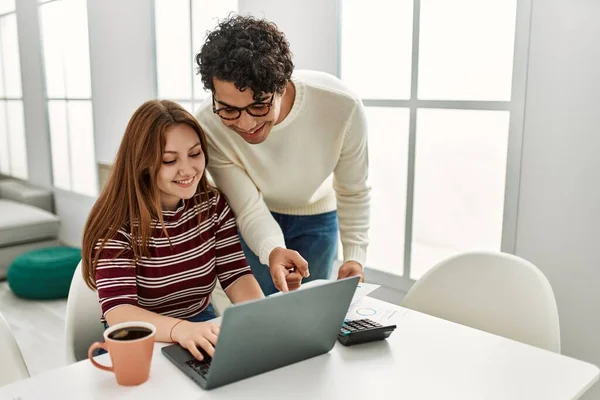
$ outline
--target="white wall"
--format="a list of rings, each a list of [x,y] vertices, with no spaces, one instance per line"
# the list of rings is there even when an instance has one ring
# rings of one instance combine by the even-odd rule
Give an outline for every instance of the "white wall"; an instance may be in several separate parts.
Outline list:
[[[600,156],[600,47],[597,42],[600,37],[600,1],[534,0],[532,6],[532,20],[530,38],[530,51],[522,160],[522,169],[517,231],[516,253],[538,265],[550,280],[556,296],[559,310],[564,354],[600,365],[600,254],[598,249],[600,242]],[[600,385],[597,385],[585,399],[600,399]]]
[[[136,109],[145,101],[155,97],[155,71],[154,38],[152,11],[152,2],[145,0],[106,0],[100,1],[88,0],[88,11],[93,109],[95,136],[95,147],[97,162],[111,165],[115,156],[128,120]]]
[[[280,0],[239,0],[239,14],[250,14],[260,18],[266,18],[276,23],[279,29],[285,33],[294,56],[294,61],[296,69],[309,69],[327,72],[333,75],[337,75],[338,67],[338,0],[304,0],[300,1]]]

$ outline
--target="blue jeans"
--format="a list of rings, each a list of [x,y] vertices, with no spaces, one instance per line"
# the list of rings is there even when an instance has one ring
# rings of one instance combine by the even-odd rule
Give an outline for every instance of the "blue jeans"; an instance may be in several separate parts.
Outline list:
[[[330,279],[333,263],[337,256],[338,238],[338,226],[337,211],[305,216],[289,215],[276,213],[271,213],[282,230],[287,248],[297,251],[308,263],[310,276],[303,279],[303,283],[318,279]],[[258,256],[253,253],[240,235],[241,243],[247,260],[257,281],[266,296],[277,292],[272,280],[268,266],[260,263]]]
[[[209,304],[203,311],[196,315],[187,319],[187,321],[192,322],[204,322],[212,319],[217,318],[217,316],[212,304],[209,303]]]

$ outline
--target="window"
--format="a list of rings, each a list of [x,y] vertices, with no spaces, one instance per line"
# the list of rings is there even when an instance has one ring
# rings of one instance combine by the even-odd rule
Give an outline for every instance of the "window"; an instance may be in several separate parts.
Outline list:
[[[206,32],[212,30],[217,24],[219,20],[238,10],[237,0],[206,1],[202,0],[155,0],[155,7],[154,11],[157,66],[157,89],[158,97],[176,101],[193,113],[208,94],[203,88],[200,76],[196,74],[195,56],[200,50],[205,40]]]
[[[14,0],[0,0],[0,173],[26,180],[28,176],[27,154],[24,121],[22,86],[20,66],[20,59],[16,17]]]
[[[55,0],[41,2],[40,11],[41,39],[42,38],[51,145],[52,163],[54,185],[59,188],[95,197],[98,192],[98,180],[95,160],[89,49],[86,0]]]
[[[476,249],[500,250],[502,236],[516,14],[516,0],[422,0],[374,1],[342,0],[342,14],[340,74],[343,81],[359,93],[367,109],[369,129],[370,177],[372,188],[372,215],[367,266],[416,280],[440,260],[461,252]]]

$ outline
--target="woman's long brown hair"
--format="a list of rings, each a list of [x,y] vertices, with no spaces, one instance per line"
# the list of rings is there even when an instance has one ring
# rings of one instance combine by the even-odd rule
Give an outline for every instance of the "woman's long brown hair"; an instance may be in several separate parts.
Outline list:
[[[127,225],[131,239],[131,249],[136,259],[148,255],[148,241],[151,234],[153,219],[158,219],[164,231],[160,193],[156,184],[159,170],[162,165],[166,131],[178,124],[186,124],[196,131],[208,164],[207,144],[204,133],[195,118],[178,104],[167,100],[152,100],[146,102],[137,109],[128,123],[111,172],[105,187],[90,212],[84,231],[82,249],[82,273],[87,286],[96,290],[95,274],[100,252],[108,240],[114,237],[118,230]],[[202,174],[197,191],[200,195],[200,201],[206,201],[211,190],[206,177],[206,173]]]

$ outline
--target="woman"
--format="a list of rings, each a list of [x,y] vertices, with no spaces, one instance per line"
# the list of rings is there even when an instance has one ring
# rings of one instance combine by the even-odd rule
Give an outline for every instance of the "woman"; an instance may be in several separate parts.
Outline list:
[[[199,359],[203,358],[198,346],[212,357],[220,328],[206,320],[216,317],[210,303],[210,297],[218,278],[225,292],[233,303],[261,298],[263,294],[248,265],[241,247],[233,215],[224,197],[208,185],[205,170],[208,161],[205,135],[194,117],[174,102],[153,100],[145,103],[135,112],[128,124],[117,155],[113,170],[104,190],[92,209],[85,228],[82,253],[84,279],[90,288],[97,289],[102,310],[102,322],[111,325],[127,321],[145,321],[157,326],[157,341],[178,343]]]

